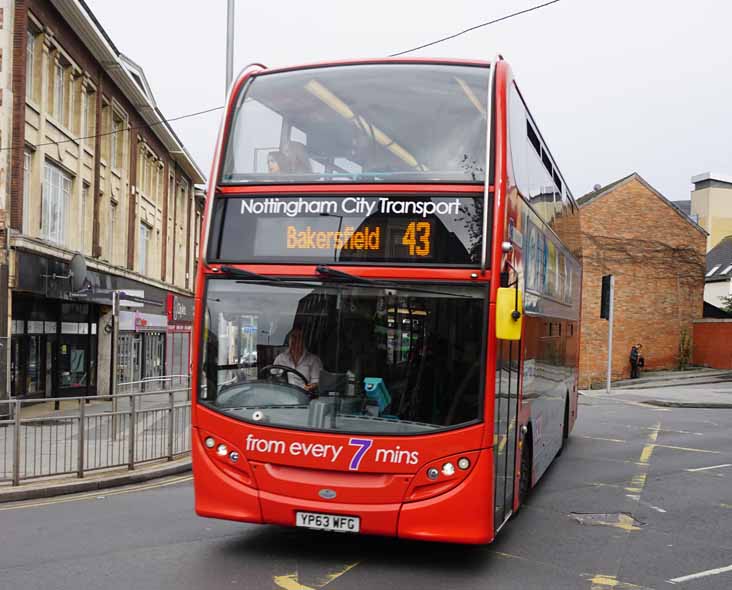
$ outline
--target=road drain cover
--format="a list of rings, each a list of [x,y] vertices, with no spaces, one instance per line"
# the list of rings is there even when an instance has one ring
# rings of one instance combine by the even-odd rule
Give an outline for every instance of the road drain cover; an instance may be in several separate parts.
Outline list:
[[[634,518],[631,513],[623,512],[616,513],[570,513],[570,517],[583,525],[608,526],[622,529],[628,531],[635,531],[640,530],[640,527],[646,524]]]

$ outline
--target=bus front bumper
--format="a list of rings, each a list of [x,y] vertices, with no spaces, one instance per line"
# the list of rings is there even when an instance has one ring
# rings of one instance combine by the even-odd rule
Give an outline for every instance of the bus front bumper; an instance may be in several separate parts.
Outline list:
[[[425,500],[401,503],[339,503],[331,501],[318,501],[292,497],[261,490],[236,480],[219,469],[207,455],[197,436],[193,436],[193,464],[196,514],[206,517],[254,523],[267,523],[293,527],[296,522],[296,513],[300,511],[360,517],[360,533],[420,540],[473,544],[483,544],[493,540],[493,499],[490,493],[493,481],[491,449],[483,450],[470,476],[456,487],[442,494]]]

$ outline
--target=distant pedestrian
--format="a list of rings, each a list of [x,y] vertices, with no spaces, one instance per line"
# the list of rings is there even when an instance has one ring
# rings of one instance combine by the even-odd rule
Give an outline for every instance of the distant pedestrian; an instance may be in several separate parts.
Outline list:
[[[642,344],[638,343],[636,347],[638,351],[638,374],[640,374],[640,369],[644,368],[645,362],[645,360],[643,354],[643,348]]]
[[[640,356],[639,345],[635,343],[632,347],[630,352],[629,359],[631,367],[631,379],[639,378],[639,360]]]

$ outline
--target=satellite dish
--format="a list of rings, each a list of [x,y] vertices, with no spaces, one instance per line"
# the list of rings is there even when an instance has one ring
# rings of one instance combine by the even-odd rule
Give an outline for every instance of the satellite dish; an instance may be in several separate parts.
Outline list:
[[[72,287],[72,291],[75,292],[81,291],[85,286],[87,277],[87,268],[84,256],[77,252],[73,257],[70,263],[70,272]]]

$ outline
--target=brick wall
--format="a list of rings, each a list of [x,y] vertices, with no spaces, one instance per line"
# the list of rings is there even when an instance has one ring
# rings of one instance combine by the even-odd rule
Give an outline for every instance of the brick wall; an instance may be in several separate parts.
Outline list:
[[[600,318],[601,276],[612,273],[615,277],[613,357],[613,379],[628,378],[630,373],[628,358],[631,346],[638,341],[643,344],[647,370],[673,368],[678,365],[680,337],[685,330],[690,336],[693,332],[692,321],[702,316],[705,263],[706,235],[691,223],[638,175],[632,175],[606,192],[581,204],[582,245],[583,249],[583,281],[580,374],[580,388],[602,383],[606,380],[608,323]]]
[[[694,365],[706,366],[718,369],[732,369],[732,347],[730,343],[732,339],[732,319],[709,319],[695,322],[693,328],[693,361]]]

